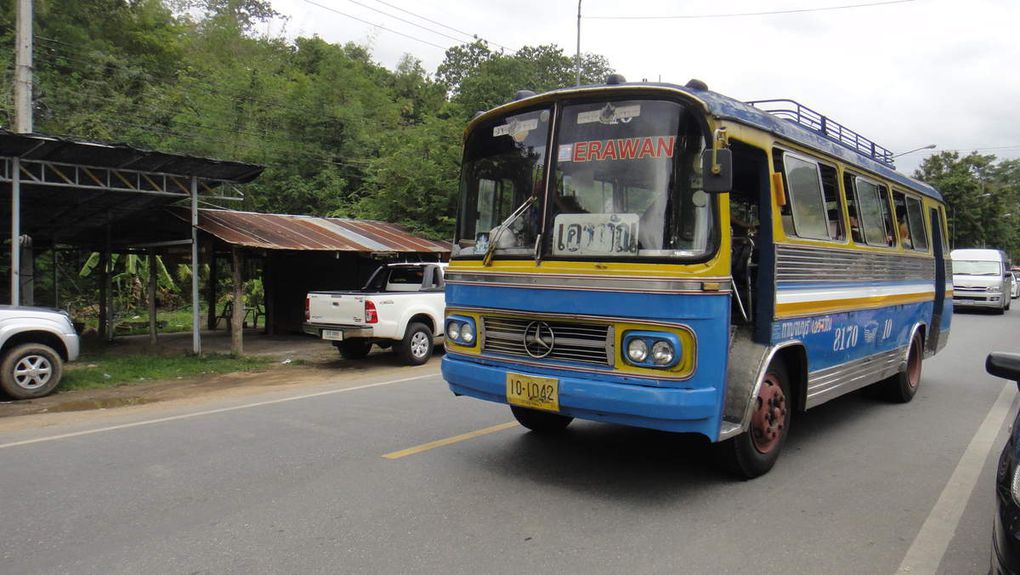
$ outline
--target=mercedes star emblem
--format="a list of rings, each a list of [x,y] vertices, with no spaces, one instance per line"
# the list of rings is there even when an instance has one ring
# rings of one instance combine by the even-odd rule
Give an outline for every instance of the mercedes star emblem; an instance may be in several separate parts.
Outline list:
[[[550,325],[543,321],[532,321],[525,329],[523,341],[525,349],[528,355],[534,358],[539,359],[546,357],[553,351],[554,345],[554,334]]]

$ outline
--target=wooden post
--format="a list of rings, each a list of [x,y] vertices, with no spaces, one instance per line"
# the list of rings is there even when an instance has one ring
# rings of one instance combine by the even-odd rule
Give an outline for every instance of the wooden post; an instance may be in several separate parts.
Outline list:
[[[100,253],[100,258],[98,267],[99,273],[99,291],[98,332],[99,336],[105,338],[107,331],[107,325],[109,322],[109,311],[107,307],[107,277],[109,276],[108,269],[108,254],[105,250]]]
[[[103,281],[104,285],[106,316],[106,323],[105,330],[102,334],[106,341],[112,342],[114,337],[114,315],[113,304],[114,300],[112,279],[113,273],[113,268],[111,242],[111,228],[108,215],[108,220],[106,226],[105,257]]]
[[[157,328],[157,307],[156,303],[158,270],[157,257],[154,252],[150,252],[148,256],[148,301],[149,323],[149,341],[150,345],[154,345],[158,343]]]
[[[264,324],[264,333],[269,336],[275,335],[275,277],[274,273],[275,265],[275,256],[273,251],[268,251],[265,256],[263,265],[262,274],[264,297],[264,309],[265,313]]]
[[[235,245],[232,249],[233,285],[233,309],[231,321],[231,353],[236,356],[242,355],[243,351],[243,321],[245,314],[243,296],[244,290],[242,269],[243,259],[240,248]]]
[[[207,309],[209,310],[207,314],[207,328],[210,330],[215,330],[217,326],[217,313],[216,309],[218,281],[218,262],[213,244],[209,243],[209,275],[207,289]]]

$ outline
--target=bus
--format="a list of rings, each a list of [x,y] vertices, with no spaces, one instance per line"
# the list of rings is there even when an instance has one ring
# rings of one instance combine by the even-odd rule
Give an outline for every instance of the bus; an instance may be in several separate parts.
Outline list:
[[[453,394],[507,404],[518,422],[536,433],[559,433],[575,418],[706,436],[713,443],[726,467],[748,479],[771,470],[785,442],[793,415],[869,385],[896,402],[910,402],[920,385],[922,360],[946,346],[952,314],[952,282],[944,204],[937,190],[894,171],[893,153],[829,118],[791,100],[738,101],[711,91],[703,84],[628,83],[616,74],[600,85],[562,89],[538,95],[521,90],[511,102],[476,116],[466,128],[455,239],[447,275],[443,375]]]

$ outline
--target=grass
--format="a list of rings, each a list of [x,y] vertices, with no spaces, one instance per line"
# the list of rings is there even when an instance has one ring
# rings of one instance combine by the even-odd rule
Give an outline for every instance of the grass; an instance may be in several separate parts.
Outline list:
[[[62,390],[103,388],[133,383],[141,383],[156,380],[169,380],[205,374],[258,371],[271,368],[280,363],[268,357],[252,356],[237,357],[225,354],[207,354],[202,356],[186,355],[109,355],[101,354],[84,354],[77,362],[65,365],[65,371],[61,385]]]

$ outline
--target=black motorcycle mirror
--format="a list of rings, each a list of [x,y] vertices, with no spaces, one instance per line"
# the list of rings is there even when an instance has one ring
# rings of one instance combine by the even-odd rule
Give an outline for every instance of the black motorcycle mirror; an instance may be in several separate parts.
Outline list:
[[[990,374],[999,377],[1016,381],[1020,388],[1020,354],[1016,354],[999,352],[993,352],[987,356],[985,364],[986,371]]]

